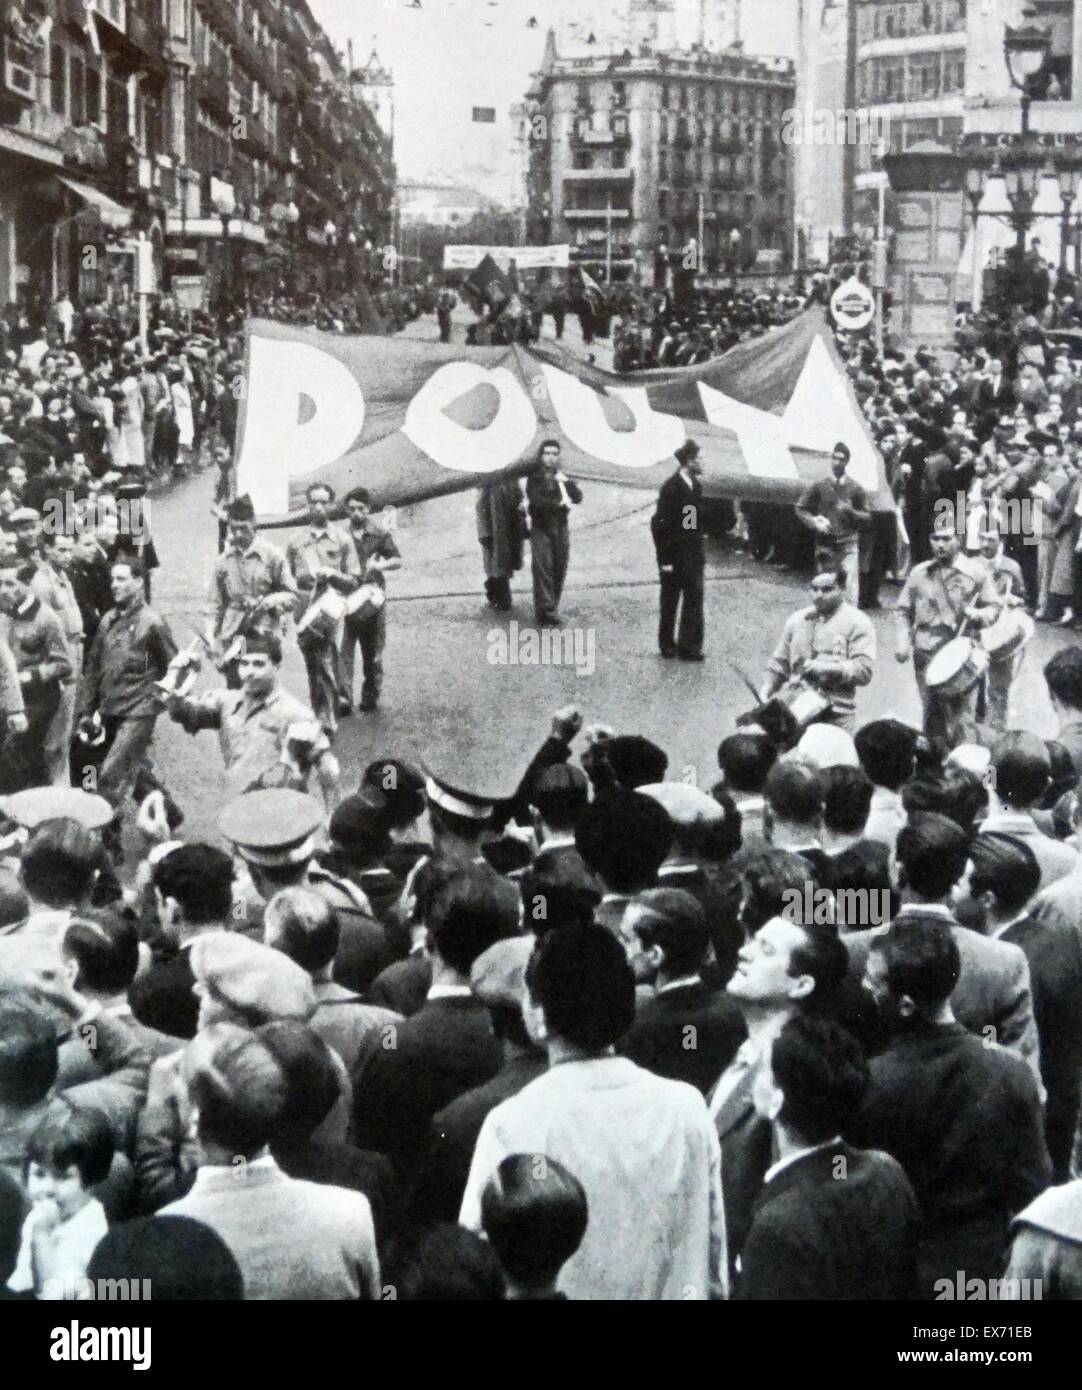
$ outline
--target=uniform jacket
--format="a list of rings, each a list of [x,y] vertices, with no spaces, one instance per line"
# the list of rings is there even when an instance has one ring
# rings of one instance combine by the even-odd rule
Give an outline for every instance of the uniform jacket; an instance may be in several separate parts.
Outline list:
[[[159,711],[154,682],[163,678],[178,650],[168,625],[140,599],[124,611],[113,607],[103,618],[88,653],[84,675],[83,708],[86,713],[97,711],[104,717],[133,719],[156,716]]]
[[[31,593],[16,613],[0,618],[0,641],[6,640],[20,675],[29,673],[29,679],[21,684],[22,697],[26,705],[46,705],[56,696],[59,686],[71,673],[72,668],[65,639],[57,615]]]

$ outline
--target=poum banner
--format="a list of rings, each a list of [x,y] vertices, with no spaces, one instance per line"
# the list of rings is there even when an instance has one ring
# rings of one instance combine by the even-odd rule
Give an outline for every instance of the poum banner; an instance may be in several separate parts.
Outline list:
[[[338,495],[359,484],[370,490],[374,506],[400,505],[479,486],[498,474],[521,474],[530,467],[544,438],[560,441],[565,469],[573,476],[653,490],[674,470],[673,452],[689,437],[701,446],[706,495],[778,502],[794,502],[810,482],[827,476],[834,444],[844,441],[851,448],[850,475],[864,488],[875,511],[895,510],[883,463],[847,378],[822,307],[815,306],[795,320],[708,363],[618,377],[573,358],[555,345],[468,348],[406,338],[346,337],[264,320],[250,320],[236,450],[238,491],[250,493],[263,524],[293,524],[303,511],[305,487],[316,481],[330,484]]]

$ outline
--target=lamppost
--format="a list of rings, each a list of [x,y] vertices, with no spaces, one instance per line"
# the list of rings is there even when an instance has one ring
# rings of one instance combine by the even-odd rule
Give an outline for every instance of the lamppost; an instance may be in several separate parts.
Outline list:
[[[211,202],[222,222],[222,268],[219,316],[224,326],[228,316],[228,310],[232,292],[232,270],[230,252],[229,223],[236,210],[236,200],[232,185],[218,178],[212,178],[211,189]]]
[[[1029,132],[1029,117],[1032,98],[1029,84],[1045,64],[1050,50],[1051,40],[1049,31],[1037,25],[1032,10],[1023,13],[1023,22],[1019,27],[1005,26],[1004,43],[1004,53],[1009,77],[1012,84],[1021,94],[1021,133],[1023,141]]]
[[[1070,154],[1064,151],[1056,161],[1056,175],[1062,205],[1061,220],[1061,237],[1059,270],[1061,278],[1068,274],[1068,248],[1071,236],[1072,212],[1082,178],[1082,159],[1076,154]],[[1075,271],[1077,275],[1080,268],[1076,262]]]
[[[1018,154],[1004,159],[1001,166],[1007,197],[1012,209],[1012,218],[1016,232],[1016,244],[1014,250],[1015,272],[1020,278],[1024,261],[1026,231],[1031,222],[1033,207],[1039,191],[1044,169],[1043,158],[1034,157],[1033,151],[1020,150]]]
[[[971,312],[975,314],[980,309],[983,286],[983,267],[980,252],[980,209],[986,192],[988,177],[988,166],[982,159],[966,167],[965,176],[965,191],[970,203],[973,226],[973,266],[971,290]]]

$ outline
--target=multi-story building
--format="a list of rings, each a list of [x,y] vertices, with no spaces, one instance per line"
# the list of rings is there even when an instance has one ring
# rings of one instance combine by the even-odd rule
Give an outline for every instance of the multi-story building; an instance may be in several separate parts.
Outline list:
[[[789,161],[780,137],[784,116],[794,103],[794,70],[789,60],[755,58],[736,45],[722,50],[657,51],[645,40],[635,52],[560,58],[551,34],[543,64],[526,99],[531,141],[528,196],[528,240],[570,242],[575,260],[598,270],[611,261],[614,277],[649,276],[659,248],[683,246],[702,235],[705,270],[714,270],[738,245],[741,260],[750,260],[759,249],[788,247],[791,209]]]
[[[389,239],[394,177],[391,142],[363,97],[363,87],[319,27],[303,0],[80,0],[8,0],[0,11],[4,67],[0,76],[0,302],[46,300],[65,290],[81,300],[130,292],[137,234],[150,238],[159,283],[168,286],[174,273],[202,274],[208,284],[228,274],[234,283],[274,262],[270,247],[288,248],[294,266],[347,268],[352,248]]]
[[[1051,135],[1082,132],[1082,0],[838,0],[822,15],[814,5],[805,7],[798,106],[853,108],[868,120],[856,126],[883,134],[893,153],[925,141],[952,148],[976,134],[991,138],[1020,129],[1020,92],[1012,86],[1002,46],[1006,27],[1022,24],[1025,15],[1048,27],[1052,40],[1049,60],[1032,89],[1031,128]],[[821,247],[830,233],[869,231],[875,226],[881,174],[878,140],[796,147],[797,209]],[[1048,178],[1038,200],[1038,211],[1051,220],[1042,240],[1046,248],[1057,249],[1059,201],[1054,180]],[[982,218],[981,237],[987,245],[1014,237],[1009,225]],[[1001,182],[993,178],[984,211],[1009,213]]]

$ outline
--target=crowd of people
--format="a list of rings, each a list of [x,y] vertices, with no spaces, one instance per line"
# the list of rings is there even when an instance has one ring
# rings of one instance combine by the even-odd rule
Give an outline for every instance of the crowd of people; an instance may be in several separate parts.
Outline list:
[[[451,781],[434,747],[422,769],[388,746],[362,766],[342,766],[336,722],[353,714],[353,648],[362,650],[362,711],[380,700],[385,579],[402,561],[364,491],[309,487],[307,524],[283,550],[258,533],[250,499],[220,494],[222,535],[202,637],[182,651],[149,600],[152,541],[117,525],[126,486],[143,486],[155,449],[129,323],[88,314],[53,344],[21,330],[7,340],[0,547],[0,699],[6,724],[0,777],[0,1298],[90,1300],[103,1280],[149,1281],[153,1299],[843,1299],[1082,1298],[1082,648],[1063,644],[1042,670],[1058,733],[1037,738],[983,667],[943,687],[930,669],[947,645],[1042,597],[1002,549],[998,522],[1015,490],[972,494],[973,480],[1023,469],[1005,455],[1003,426],[1049,434],[1057,463],[1074,462],[1075,367],[1054,353],[1037,374],[1068,420],[1025,398],[1033,328],[1009,356],[891,358],[845,348],[853,382],[888,456],[915,565],[900,595],[896,658],[915,663],[923,726],[861,716],[858,696],[876,662],[875,630],[852,601],[867,505],[847,476],[846,446],[792,515],[808,537],[814,603],[789,621],[750,711],[719,715],[716,769],[690,783],[659,730],[614,729],[562,707],[520,777]],[[660,581],[660,657],[703,659],[702,458],[689,441],[661,493],[652,528]],[[227,780],[215,840],[193,838],[152,757],[159,718],[217,734]],[[546,440],[527,484],[538,622],[556,627],[577,487]],[[153,349],[205,405],[231,370],[236,342],[170,326],[167,313],[152,324]],[[490,604],[510,602],[496,513],[523,510],[515,494],[486,489],[477,506]],[[74,396],[83,375],[145,406],[138,428],[120,410],[90,450]],[[280,682],[292,614],[309,684],[305,702]],[[48,528],[49,505],[71,492],[89,505],[78,536]],[[929,501],[947,468],[965,499],[961,524]],[[902,453],[888,443],[914,420],[946,434]],[[215,452],[226,423],[213,406],[193,412]],[[1026,497],[1044,505],[1050,468],[1041,452]],[[978,502],[978,557],[964,554],[970,502]],[[196,695],[193,677],[208,657],[222,680]],[[821,697],[810,712],[790,697],[798,686]],[[110,441],[128,429],[126,463]]]

